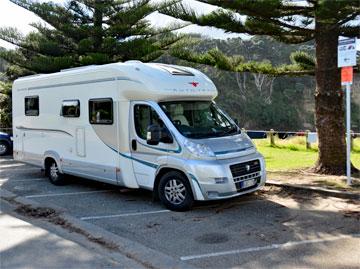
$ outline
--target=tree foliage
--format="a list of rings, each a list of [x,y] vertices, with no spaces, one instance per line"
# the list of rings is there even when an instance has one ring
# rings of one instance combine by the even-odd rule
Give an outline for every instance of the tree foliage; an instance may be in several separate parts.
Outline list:
[[[360,6],[358,0],[306,0],[302,1],[282,0],[234,0],[230,1],[216,0],[198,0],[218,7],[215,11],[207,14],[198,14],[188,6],[183,5],[181,1],[160,10],[163,13],[202,26],[210,26],[222,29],[228,32],[270,36],[282,42],[292,44],[298,44],[314,40],[316,64],[310,56],[298,51],[290,57],[293,63],[290,67],[291,71],[314,70],[316,83],[315,102],[316,126],[319,139],[319,157],[314,171],[322,173],[341,174],[345,173],[346,161],[344,113],[343,95],[339,92],[340,86],[340,73],[337,67],[337,45],[339,36],[352,37],[360,37]],[[250,63],[239,64],[237,72],[248,70],[252,72],[280,74],[277,68],[273,68],[269,63]],[[184,59],[197,60],[200,59],[190,54],[177,54]],[[201,56],[200,60],[213,57],[213,52]],[[283,67],[287,73],[290,71]]]
[[[208,14],[200,15],[189,6],[177,1],[161,9],[161,13],[202,26],[210,26],[222,29],[226,32],[251,34],[252,35],[268,35],[279,41],[291,44],[303,43],[314,39],[316,31],[314,25],[316,19],[332,25],[332,35],[353,37],[360,36],[360,23],[351,23],[356,19],[360,19],[360,6],[358,0],[305,0],[300,4],[294,1],[282,0],[236,0],[232,1],[210,0],[198,0],[219,7],[218,9]],[[185,46],[178,46],[172,50],[173,56],[186,60],[215,66],[225,70],[240,72],[246,71],[278,75],[304,75],[315,74],[315,58],[303,51],[298,51],[291,56],[292,64],[275,66],[268,62],[237,62],[238,56],[229,57],[214,49],[204,54],[197,55],[188,51]],[[223,66],[218,64],[214,56],[218,59],[223,59],[236,64]],[[240,17],[246,15],[246,20]],[[195,41],[189,40],[190,45]]]
[[[0,81],[0,127],[5,128],[9,128],[11,125],[12,119],[11,114],[11,83],[2,81]]]
[[[69,0],[63,4],[56,4],[52,2],[39,2],[31,0],[10,0],[15,4],[34,13],[42,19],[44,23],[31,23],[36,30],[24,36],[17,28],[10,27],[0,28],[0,38],[16,46],[16,49],[0,53],[0,57],[12,64],[7,73],[12,79],[21,74],[36,73],[49,73],[58,71],[62,69],[84,65],[99,64],[137,59],[144,61],[150,61],[158,57],[181,37],[169,33],[172,30],[182,26],[174,25],[167,28],[157,29],[152,28],[145,17],[163,6],[151,3],[150,0],[118,0],[114,1],[94,0]]]
[[[185,65],[190,65],[206,73],[215,84],[219,92],[216,102],[228,113],[234,118],[238,119],[241,127],[252,130],[268,130],[272,128],[276,130],[293,131],[309,129],[314,129],[313,105],[313,94],[314,80],[312,76],[304,76],[300,77],[292,76],[275,76],[271,74],[265,74],[249,72],[236,72],[218,66],[214,68],[201,62],[188,62],[178,58],[162,56],[159,60],[166,63]],[[247,40],[236,38],[224,40],[216,39],[201,39],[197,36],[191,36],[196,41],[186,48],[187,52],[196,55],[202,55],[214,49],[221,51],[231,59],[240,57],[240,62],[270,62],[277,66],[281,63],[292,64],[290,58],[294,51],[301,50],[311,55],[314,51],[313,44],[309,43],[302,45],[289,45],[278,42],[271,38],[265,37],[253,37]],[[208,61],[215,61],[213,58]],[[221,62],[218,58],[216,62]]]

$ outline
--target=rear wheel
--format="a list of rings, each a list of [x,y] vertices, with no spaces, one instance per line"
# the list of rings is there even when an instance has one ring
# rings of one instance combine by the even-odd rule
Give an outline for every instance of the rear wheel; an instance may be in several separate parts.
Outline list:
[[[9,151],[10,147],[8,143],[4,141],[0,141],[0,156],[2,156],[6,155]]]
[[[55,185],[63,185],[66,183],[65,179],[64,174],[60,173],[59,169],[56,162],[53,160],[51,160],[47,162],[46,169],[46,173],[48,176],[51,183]]]
[[[158,189],[159,197],[162,202],[168,209],[176,211],[184,211],[189,210],[192,206],[194,201],[191,188],[189,183],[186,177],[181,173],[176,171],[172,171],[162,176],[159,183]]]

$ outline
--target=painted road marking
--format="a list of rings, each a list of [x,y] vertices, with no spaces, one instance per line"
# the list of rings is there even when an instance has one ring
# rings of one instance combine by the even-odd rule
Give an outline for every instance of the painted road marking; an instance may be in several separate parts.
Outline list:
[[[95,191],[90,191],[76,192],[58,193],[41,194],[37,195],[33,195],[25,196],[27,198],[32,198],[45,197],[58,196],[75,195],[96,193],[100,193],[111,192],[115,190],[97,190]]]
[[[153,214],[161,213],[172,212],[169,210],[160,210],[156,211],[149,211],[141,212],[127,213],[112,215],[94,216],[82,217],[79,219],[84,220],[89,220],[100,219],[111,218],[124,217],[135,216]]]
[[[16,171],[14,172],[21,171],[36,170],[40,172],[42,169],[39,167],[23,167],[12,169],[12,167],[7,167],[10,169],[3,169],[2,165],[1,167],[0,165],[0,171],[5,172],[12,172]]]
[[[231,255],[245,253],[260,251],[276,249],[282,249],[299,245],[310,244],[326,242],[352,238],[356,237],[360,237],[360,234],[352,234],[350,235],[330,236],[326,237],[306,240],[298,241],[290,241],[286,243],[280,244],[272,244],[267,246],[257,247],[253,247],[249,248],[232,250],[226,251],[209,253],[196,255],[183,256],[179,258],[184,261],[198,259],[214,257],[222,256],[227,255]]]
[[[45,177],[43,178],[37,178],[23,179],[19,180],[7,179],[0,179],[0,182],[7,182],[5,181],[12,182],[16,182],[31,181],[35,181],[46,180],[47,178]]]
[[[5,165],[1,165],[2,170],[4,168],[5,168],[20,167],[22,167],[20,166],[24,167],[27,165],[23,163],[15,163],[13,164]]]

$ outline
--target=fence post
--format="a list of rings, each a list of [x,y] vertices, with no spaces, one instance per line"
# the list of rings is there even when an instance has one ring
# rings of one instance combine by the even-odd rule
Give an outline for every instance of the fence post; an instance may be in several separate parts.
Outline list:
[[[270,129],[269,133],[270,139],[270,144],[271,146],[275,146],[274,135],[274,129]]]
[[[241,128],[241,131],[242,133],[246,133],[246,129],[245,128]]]
[[[311,143],[310,143],[308,138],[310,131],[311,130],[307,130],[305,131],[306,141],[306,148],[307,150],[311,148]]]
[[[352,129],[350,132],[350,146],[352,152],[354,149],[354,132]]]

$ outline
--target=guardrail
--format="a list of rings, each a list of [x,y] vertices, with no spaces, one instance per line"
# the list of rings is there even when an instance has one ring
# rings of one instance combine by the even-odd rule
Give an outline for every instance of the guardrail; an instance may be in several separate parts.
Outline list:
[[[13,132],[12,128],[4,128],[0,127],[0,132],[2,132],[12,135],[13,133]]]
[[[311,144],[312,144],[316,143],[318,139],[317,137],[317,133],[315,132],[311,132],[310,130],[302,131],[276,131],[273,129],[268,130],[270,131],[258,130],[247,130],[243,128],[242,127],[242,131],[247,133],[251,139],[264,139],[269,138],[270,145],[272,146],[276,146],[275,139],[276,135],[280,139],[285,139],[289,137],[298,136],[304,136],[306,141],[305,146],[306,144],[306,149],[311,149]],[[351,150],[353,150],[353,145],[354,145],[353,141],[355,138],[360,137],[360,133],[358,133],[351,131]]]

